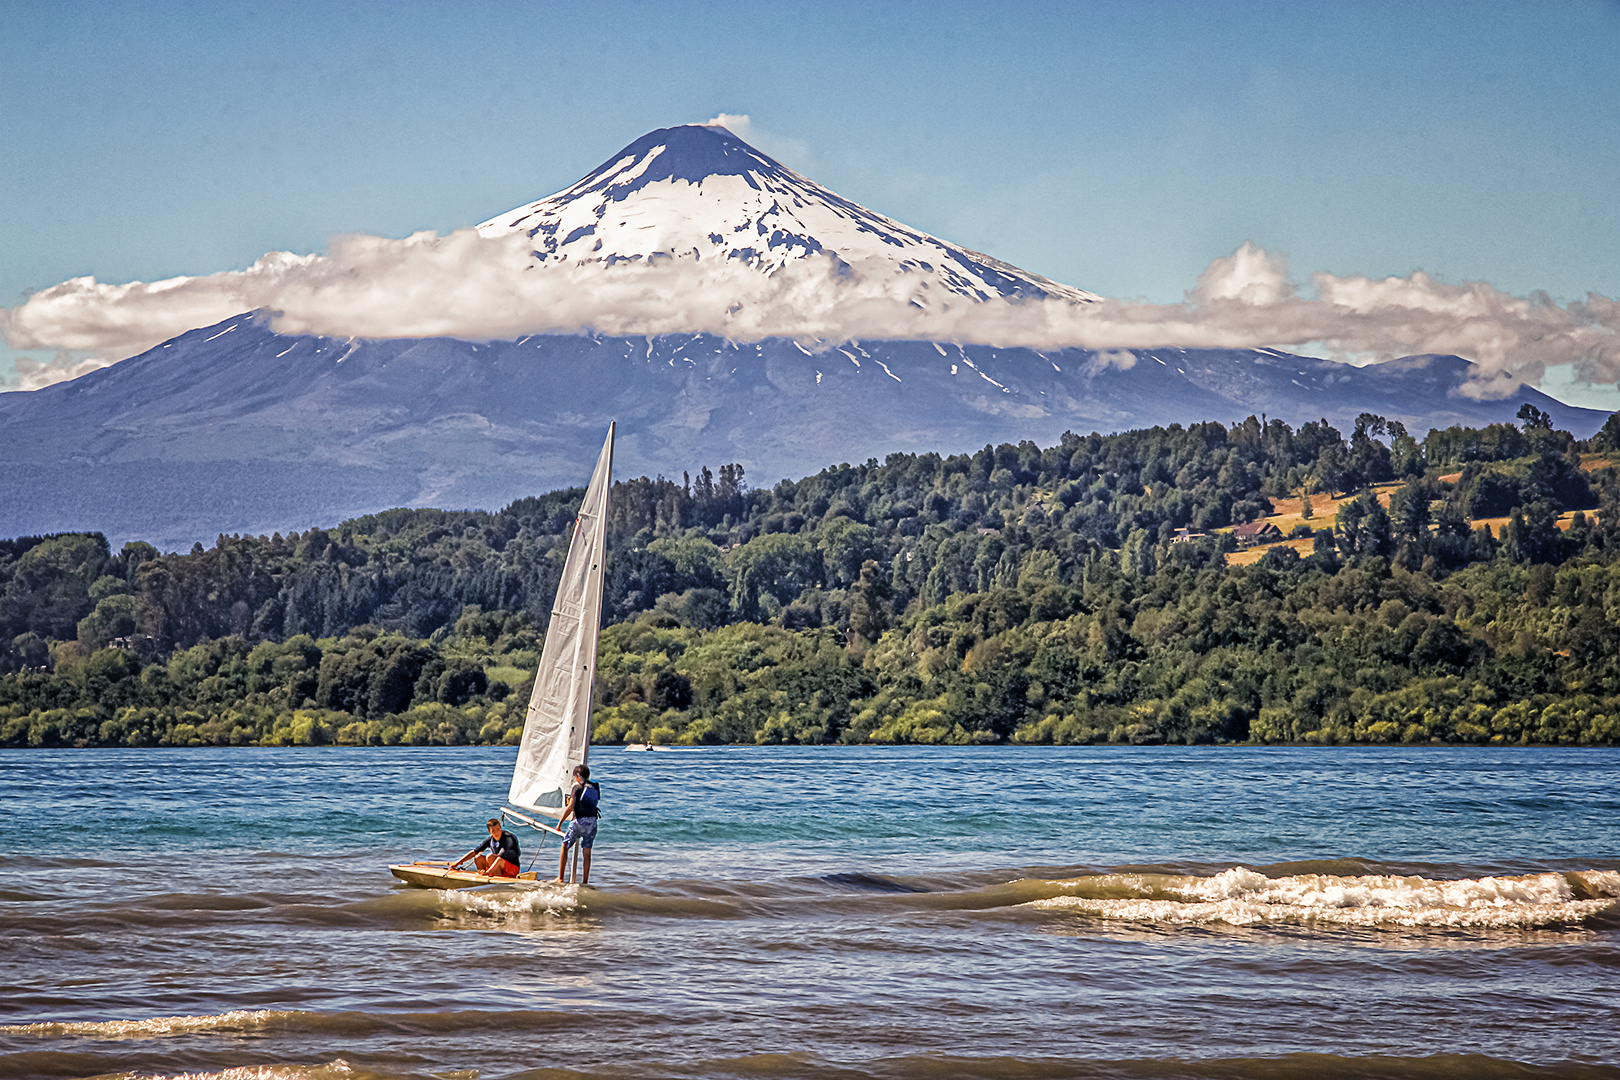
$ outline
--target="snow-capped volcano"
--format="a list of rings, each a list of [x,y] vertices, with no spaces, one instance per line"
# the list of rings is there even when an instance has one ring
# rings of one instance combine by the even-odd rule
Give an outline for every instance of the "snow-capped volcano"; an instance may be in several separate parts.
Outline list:
[[[767,274],[818,255],[829,260],[831,273],[894,287],[909,302],[925,309],[956,296],[971,300],[1056,298],[1085,304],[1101,298],[918,231],[867,209],[790,170],[719,126],[686,125],[653,131],[634,142],[565,191],[493,218],[477,228],[485,237],[524,232],[533,242],[533,258],[544,265],[654,263],[664,260],[734,260]]]
[[[492,506],[579,481],[579,462],[594,460],[606,421],[619,420],[618,464],[626,477],[736,461],[756,484],[896,452],[956,452],[1004,441],[1056,445],[1065,434],[1266,415],[1296,424],[1325,417],[1344,430],[1368,410],[1413,429],[1509,422],[1527,401],[1581,436],[1595,432],[1606,415],[1568,407],[1521,384],[1510,398],[1483,399],[1461,392],[1473,365],[1453,355],[1422,355],[1362,369],[1270,349],[1104,347],[1108,332],[1144,333],[1099,298],[927,235],[863,208],[794,173],[718,126],[685,126],[649,133],[569,189],[468,230],[398,239],[352,238],[326,256],[270,256],[248,271],[134,287],[68,283],[27,309],[73,315],[97,289],[125,299],[106,308],[111,324],[159,306],[190,326],[119,364],[33,392],[0,394],[0,459],[10,467],[0,490],[0,537],[87,528],[182,548],[224,532],[296,529],[397,506]],[[1258,275],[1234,255],[1211,310],[1236,314],[1218,333],[1241,337],[1257,307],[1241,298]],[[1183,330],[1198,304],[1164,309]],[[1344,322],[1306,322],[1317,338]],[[1404,327],[1419,309],[1396,304]],[[1348,280],[1349,292],[1388,284]]]

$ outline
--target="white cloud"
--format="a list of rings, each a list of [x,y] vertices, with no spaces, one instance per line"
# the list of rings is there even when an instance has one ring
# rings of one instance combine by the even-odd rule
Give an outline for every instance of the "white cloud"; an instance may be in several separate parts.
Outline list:
[[[1129,350],[1104,350],[1096,354],[1093,362],[1098,369],[1116,368],[1122,371],[1133,369],[1138,359],[1137,354]]]
[[[41,388],[59,382],[68,381],[113,364],[117,360],[77,354],[69,350],[60,350],[47,362],[24,356],[15,360],[17,383],[16,389],[27,391]]]
[[[793,169],[802,173],[813,170],[813,161],[807,144],[799,140],[784,137],[756,128],[749,114],[732,114],[723,112],[704,122],[703,126],[714,126],[723,127],[739,138]]]
[[[1382,358],[1425,352],[1457,353],[1480,364],[1470,391],[1483,397],[1508,393],[1520,382],[1536,383],[1548,366],[1571,363],[1582,382],[1611,384],[1620,378],[1620,303],[1597,294],[1563,307],[1540,295],[1517,298],[1481,283],[1445,285],[1420,272],[1399,279],[1312,275],[1313,298],[1299,295],[1281,258],[1251,245],[1212,263],[1182,303],[936,301],[925,309],[914,305],[903,275],[862,276],[817,255],[766,276],[734,260],[663,259],[652,265],[535,265],[522,233],[490,238],[463,229],[445,236],[423,232],[401,240],[356,235],[335,241],[325,257],[271,253],[244,271],[117,286],[82,277],[39,291],[15,309],[0,311],[0,326],[13,349],[60,351],[59,359],[20,372],[28,388],[64,379],[149,348],[177,334],[249,310],[269,310],[279,332],[379,338],[433,336],[491,339],[586,330],[633,335],[705,331],[745,341],[776,335],[827,344],[855,339],[909,338],[1042,348],[1081,346],[1107,352],[1109,364],[1125,366],[1131,350],[1158,347],[1323,347],[1339,357]]]
[[[704,122],[704,126],[716,126],[724,128],[745,141],[751,141],[752,131],[752,122],[749,114],[731,114],[723,112]]]
[[[1250,243],[1246,243],[1231,256],[1214,260],[1199,277],[1193,295],[1199,303],[1208,304],[1225,300],[1236,300],[1254,306],[1272,305],[1294,297],[1294,289],[1288,279],[1286,260]]]

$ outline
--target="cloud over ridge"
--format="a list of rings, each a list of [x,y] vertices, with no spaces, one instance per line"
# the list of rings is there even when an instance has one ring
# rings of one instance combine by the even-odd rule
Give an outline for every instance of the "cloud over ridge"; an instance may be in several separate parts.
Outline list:
[[[175,335],[250,310],[270,311],[277,332],[370,338],[449,336],[477,340],[591,331],[617,336],[705,332],[745,341],[777,336],[830,344],[855,339],[922,339],[1011,347],[1117,350],[1178,346],[1190,348],[1313,347],[1343,358],[1376,359],[1419,353],[1457,353],[1479,365],[1469,391],[1490,398],[1539,379],[1549,366],[1573,363],[1578,380],[1596,384],[1620,381],[1620,302],[1595,294],[1561,307],[1543,294],[1515,297],[1483,283],[1446,285],[1421,272],[1380,279],[1312,274],[1309,297],[1293,286],[1284,259],[1251,244],[1211,263],[1181,303],[1075,302],[1063,299],[937,298],[920,302],[903,277],[861,273],[834,257],[815,253],[766,275],[738,261],[672,257],[650,264],[536,266],[525,235],[486,236],[465,228],[442,236],[426,231],[399,240],[360,235],[335,239],[326,255],[267,254],[246,270],[117,285],[79,277],[40,291],[12,310],[0,309],[0,328],[13,349],[56,349],[58,361],[22,371],[24,389],[38,388],[144,351]]]

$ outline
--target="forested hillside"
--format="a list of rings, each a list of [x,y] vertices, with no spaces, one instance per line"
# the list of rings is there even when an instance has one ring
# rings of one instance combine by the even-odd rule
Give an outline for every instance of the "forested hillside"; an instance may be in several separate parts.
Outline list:
[[[686,742],[1379,742],[1612,743],[1620,740],[1620,478],[1608,458],[1620,448],[1620,413],[1589,443],[1579,443],[1527,405],[1518,424],[1430,432],[1421,442],[1398,425],[1364,414],[1347,438],[1324,422],[1295,428],[1262,419],[997,446],[967,456],[895,455],[757,489],[732,465],[675,480],[638,478],[614,485],[596,735],[599,740]],[[112,553],[99,533],[0,540],[0,745],[484,744],[515,741],[580,489],[523,499],[498,512],[397,510],[285,536],[221,536],[213,547],[168,555],[139,542]],[[1264,519],[1287,500],[1292,540],[1239,567],[1232,526]]]

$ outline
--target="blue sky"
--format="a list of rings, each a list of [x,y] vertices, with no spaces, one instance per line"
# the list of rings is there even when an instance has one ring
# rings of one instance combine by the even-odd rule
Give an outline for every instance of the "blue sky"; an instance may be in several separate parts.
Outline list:
[[[1542,289],[1558,304],[1620,289],[1620,4],[712,3],[43,4],[0,1],[0,308],[73,276],[118,283],[243,268],[268,251],[321,252],[334,235],[451,231],[562,188],[650,128],[747,113],[756,145],[838,192],[907,223],[1097,294],[1162,303],[1179,301],[1208,264],[1250,242],[1287,258],[1292,275],[1406,275],[1419,268],[1444,282],[1483,281],[1519,297]],[[1556,367],[1544,385],[1569,401],[1620,408],[1616,388],[1571,386]],[[0,349],[0,382],[10,378],[17,353]]]

